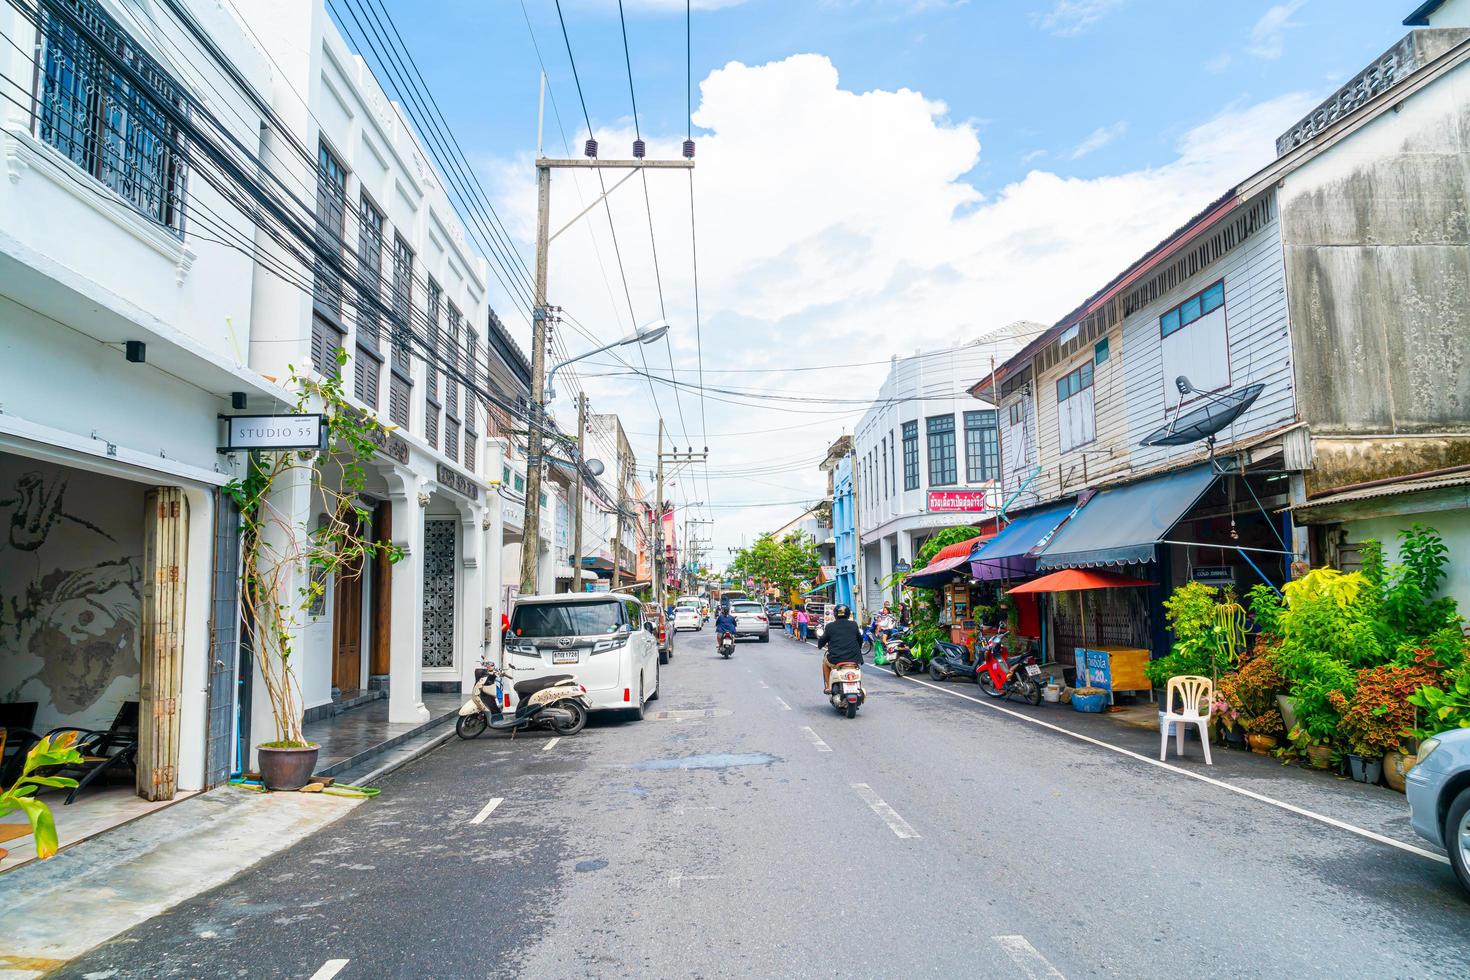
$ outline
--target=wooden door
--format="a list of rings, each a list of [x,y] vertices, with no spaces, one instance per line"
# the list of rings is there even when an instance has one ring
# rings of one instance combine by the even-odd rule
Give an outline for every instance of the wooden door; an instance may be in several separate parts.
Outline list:
[[[145,497],[146,515],[143,572],[139,737],[136,759],[137,791],[141,797],[153,801],[170,800],[176,791],[180,733],[178,709],[182,680],[187,572],[188,505],[180,487],[161,487],[149,490]]]
[[[392,563],[386,553],[380,552],[374,556],[371,589],[371,626],[369,676],[386,678],[390,674],[391,606]],[[385,501],[376,505],[373,517],[373,537],[375,541],[387,542],[392,540],[392,504]]]
[[[355,564],[343,567],[335,581],[333,686],[342,692],[359,690],[362,686],[361,676],[363,591],[362,584],[362,562],[360,558]]]

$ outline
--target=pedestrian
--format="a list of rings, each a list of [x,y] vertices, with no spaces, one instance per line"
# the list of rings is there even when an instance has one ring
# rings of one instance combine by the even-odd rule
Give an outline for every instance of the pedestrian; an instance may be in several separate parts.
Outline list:
[[[783,616],[785,631],[788,636],[794,638],[795,632],[795,612],[794,607],[788,607],[784,612]]]
[[[809,616],[805,605],[800,605],[796,614],[796,621],[800,640],[803,642],[807,641],[809,624]]]

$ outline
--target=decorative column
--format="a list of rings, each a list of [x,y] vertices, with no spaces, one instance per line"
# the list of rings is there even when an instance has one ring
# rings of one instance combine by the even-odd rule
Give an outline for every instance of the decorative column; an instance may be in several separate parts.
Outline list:
[[[398,485],[390,490],[392,513],[393,543],[403,551],[403,557],[392,566],[391,604],[392,608],[389,696],[389,723],[415,723],[429,720],[430,715],[422,700],[422,657],[424,508],[429,500],[420,478],[407,473],[397,477]]]
[[[486,629],[486,609],[483,599],[483,584],[485,557],[485,536],[481,526],[483,507],[462,504],[459,526],[461,549],[461,586],[457,595],[458,612],[457,625],[456,660],[460,670],[462,692],[471,692],[475,669],[484,651],[484,636]]]

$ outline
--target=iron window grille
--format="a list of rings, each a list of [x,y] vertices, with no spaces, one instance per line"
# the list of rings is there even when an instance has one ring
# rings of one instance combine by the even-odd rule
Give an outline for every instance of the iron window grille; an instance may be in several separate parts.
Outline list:
[[[997,479],[999,472],[999,445],[997,421],[997,412],[993,410],[965,411],[966,461],[966,478],[969,483],[985,482]]]
[[[445,440],[444,453],[458,462],[460,422],[459,387],[456,373],[458,369],[460,334],[462,315],[453,303],[447,303],[447,311],[445,341],[442,351],[436,351],[436,355],[449,369],[444,373],[445,415]]]
[[[932,416],[926,419],[926,429],[930,486],[945,486],[957,484],[957,472],[954,415]]]
[[[323,141],[319,145],[317,181],[316,219],[318,236],[323,249],[337,260],[335,265],[319,254],[314,261],[314,287],[313,296],[316,307],[330,314],[333,319],[340,321],[343,301],[343,284],[341,276],[336,270],[341,264],[346,206],[345,190],[347,174],[345,168]]]
[[[917,427],[917,421],[911,421],[902,423],[904,482],[905,490],[917,489],[919,485],[919,457]]]
[[[440,409],[438,379],[438,373],[432,360],[425,360],[426,390],[425,394],[426,414],[425,428],[426,439],[433,448],[439,449],[439,415]],[[441,328],[440,317],[442,302],[442,290],[431,277],[427,285],[427,298],[426,311],[428,323],[428,343],[430,351],[437,351],[440,345]]]
[[[392,423],[408,428],[410,420],[410,391],[412,384],[410,373],[410,348],[412,271],[414,254],[401,234],[394,233],[393,272],[391,306],[393,323],[392,331],[390,374],[389,415]]]
[[[147,217],[181,235],[183,226],[186,161],[179,132],[162,110],[165,104],[182,113],[186,109],[182,91],[158,64],[138,48],[129,35],[91,0],[47,0],[39,4],[35,123],[37,135]],[[107,56],[121,60],[146,82],[143,90],[113,67]],[[77,30],[62,10],[79,19],[86,30]]]
[[[378,406],[381,367],[380,342],[380,321],[378,305],[381,301],[381,276],[384,217],[364,194],[360,200],[358,215],[359,293],[357,305],[357,359],[354,369],[354,395],[361,402],[374,409]]]

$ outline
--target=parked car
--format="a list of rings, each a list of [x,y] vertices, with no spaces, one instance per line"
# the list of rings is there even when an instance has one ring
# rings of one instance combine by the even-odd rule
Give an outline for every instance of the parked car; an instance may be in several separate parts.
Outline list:
[[[684,596],[676,600],[675,605],[675,611],[682,607],[687,607],[695,609],[699,612],[701,619],[701,627],[708,618],[708,610],[706,605],[698,597],[692,596]]]
[[[657,633],[659,658],[660,664],[667,664],[673,656],[673,630],[664,611],[655,603],[643,603],[643,613],[645,622],[652,620],[657,624]]]
[[[766,603],[765,609],[768,620],[768,624],[774,624],[779,628],[784,628],[784,616],[785,608],[783,604],[778,602]]]
[[[1406,776],[1406,793],[1411,810],[1411,824],[1418,834],[1447,850],[1454,871],[1462,887],[1470,893],[1470,729],[1456,729],[1422,742],[1416,763]]]
[[[674,616],[674,632],[685,629],[696,630],[702,630],[703,618],[699,610],[694,606],[676,606]]]
[[[754,636],[764,643],[769,641],[769,619],[764,605],[758,602],[749,600],[736,600],[731,603],[730,610],[736,621],[736,639],[746,636]]]
[[[642,604],[631,596],[608,593],[562,594],[519,597],[511,614],[510,629],[504,647],[508,664],[516,670],[517,684],[559,675],[572,675],[586,688],[593,711],[628,710],[637,720],[644,717],[645,703],[659,697],[659,659],[656,621],[643,617]]]

